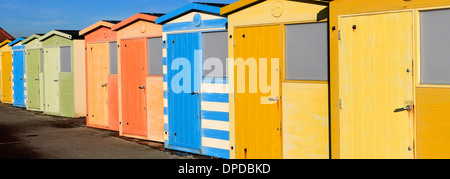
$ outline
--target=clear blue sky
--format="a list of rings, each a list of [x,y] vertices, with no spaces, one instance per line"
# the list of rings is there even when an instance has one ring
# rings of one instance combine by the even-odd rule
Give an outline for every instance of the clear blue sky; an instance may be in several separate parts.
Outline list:
[[[100,20],[123,20],[139,12],[151,12],[158,13],[160,12],[167,13],[195,1],[193,0],[0,0],[0,26],[15,37],[26,37],[36,33],[46,33],[54,29],[69,30],[81,30]],[[238,0],[194,0],[198,2],[232,3]]]

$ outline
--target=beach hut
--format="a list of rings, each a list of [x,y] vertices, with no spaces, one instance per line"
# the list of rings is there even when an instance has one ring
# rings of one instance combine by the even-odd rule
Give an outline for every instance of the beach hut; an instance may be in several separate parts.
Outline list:
[[[13,54],[12,61],[12,94],[13,106],[17,107],[21,107],[25,108],[26,106],[26,90],[25,82],[26,84],[25,71],[25,47],[22,43],[22,41],[27,37],[20,37],[8,44],[12,49],[12,56]]]
[[[84,38],[79,35],[79,31],[75,30],[52,30],[38,39],[42,44],[43,49],[44,97],[44,113],[52,115],[67,117],[84,117],[86,114],[86,90]]]
[[[38,40],[43,34],[33,34],[33,35],[23,40],[22,43],[25,47],[25,52],[26,80],[27,78],[26,85],[26,106],[28,110],[39,111],[43,111],[44,100],[43,81],[43,63],[42,43]]]
[[[228,44],[227,29],[227,18],[220,15],[220,8],[226,4],[202,3],[191,3],[167,14],[157,19],[157,23],[163,25],[164,63],[164,102],[165,148],[222,158],[229,158],[230,154],[229,147],[229,109],[227,61]]]
[[[371,0],[361,1],[343,0],[335,0],[330,3],[330,29],[331,117],[331,146],[333,158],[450,158],[450,151],[448,147],[450,143],[450,124],[448,120],[450,116],[450,65],[449,57],[450,33],[447,29],[450,16],[450,2],[446,0],[430,0],[426,1],[414,0],[385,1]]]
[[[12,104],[12,50],[10,46],[8,44],[12,42],[11,40],[4,40],[0,45],[0,50],[2,58],[1,57],[2,81],[1,79],[2,84],[1,89],[2,93],[1,100],[4,103]]]
[[[117,32],[111,30],[110,28],[121,21],[107,21],[103,20],[96,23],[79,32],[85,37],[86,57],[86,67],[87,107],[87,114],[86,116],[87,126],[92,127],[119,131],[118,88],[117,47]]]
[[[230,157],[239,159],[304,158],[329,158],[328,87],[328,3],[313,1],[267,0],[240,0],[221,9],[221,14],[228,15],[229,56],[235,59],[230,61],[230,115]]]
[[[3,91],[2,69],[2,54],[1,50],[4,49],[9,48],[8,44],[13,40],[14,40],[14,37],[13,37],[2,28],[0,26],[0,102],[3,102]],[[3,45],[5,45],[6,43],[6,46]]]
[[[162,64],[162,25],[155,25],[155,19],[163,14],[158,14],[138,13],[113,26],[112,30],[117,31],[118,55],[118,75],[119,113],[119,135],[124,136],[160,142],[164,141],[164,129],[163,115],[164,111],[163,104],[163,87]]]

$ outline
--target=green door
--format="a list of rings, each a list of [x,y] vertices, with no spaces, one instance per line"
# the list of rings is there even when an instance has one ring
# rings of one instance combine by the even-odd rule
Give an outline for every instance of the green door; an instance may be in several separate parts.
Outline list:
[[[60,54],[59,48],[45,48],[44,51],[44,97],[44,112],[52,114],[59,114],[60,110],[59,103],[59,80],[60,62],[59,58]]]
[[[40,81],[41,79],[39,78],[40,66],[41,50],[39,49],[33,49],[31,50],[27,50],[27,54],[26,52],[27,58],[26,66],[27,78],[27,101],[28,109],[40,110]]]

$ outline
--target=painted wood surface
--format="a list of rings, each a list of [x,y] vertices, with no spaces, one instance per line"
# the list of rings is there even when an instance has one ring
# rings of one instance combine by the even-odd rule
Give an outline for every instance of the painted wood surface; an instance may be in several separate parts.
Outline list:
[[[410,159],[414,157],[413,144],[413,111],[394,112],[396,109],[414,105],[413,100],[413,75],[405,69],[412,69],[412,13],[408,12],[363,16],[354,16],[341,18],[341,63],[341,99],[342,103],[341,116],[341,158],[405,158]]]
[[[328,93],[328,84],[305,83],[285,82],[282,85],[283,102],[282,100],[283,112],[283,159],[329,159],[329,140]]]
[[[139,136],[147,139],[147,130],[148,126],[147,122],[146,95],[147,88],[146,83],[147,69],[146,60],[146,39],[133,39],[131,40],[122,40],[121,57],[124,61],[121,65],[121,76],[125,80],[121,81],[122,87],[122,121],[122,133],[126,135]]]
[[[110,51],[109,46],[111,42],[115,42],[117,39],[117,32],[112,30],[110,28],[119,22],[117,21],[100,21],[81,31],[80,32],[81,35],[85,35],[85,41],[87,49],[86,58],[86,77],[87,81],[86,90],[86,107],[88,116],[86,116],[88,126],[93,127],[107,129],[115,131],[119,131],[118,102],[118,89],[117,76],[116,74],[112,75],[109,74],[110,64],[109,65]],[[99,84],[94,79],[93,81],[94,76],[101,76],[101,78],[106,77],[106,82]],[[93,46],[91,45],[102,46],[100,52],[96,52],[98,48],[91,49],[89,46]],[[101,106],[101,110],[106,110],[103,112],[96,112],[97,106]],[[96,121],[102,121],[103,125],[95,125]],[[93,57],[94,54],[102,53],[104,55]],[[94,122],[90,122],[93,115],[95,116]],[[95,113],[100,113],[104,114],[103,116],[95,115]],[[104,96],[103,100],[98,100],[100,96]],[[104,64],[103,68],[97,64],[100,63]],[[101,88],[103,89],[102,93],[96,88]],[[96,98],[98,102],[93,102]],[[91,65],[96,64],[98,65],[91,66]],[[95,90],[97,93],[93,94]],[[106,84],[106,86],[100,87]],[[103,103],[99,102],[103,101]]]
[[[88,99],[89,109],[89,119],[87,125],[92,127],[109,128],[108,105],[108,91],[109,57],[109,43],[94,43],[87,45],[87,63],[88,85],[87,85],[89,97]]]
[[[27,81],[26,85],[27,105],[27,109],[30,110],[43,111],[42,107],[44,103],[43,95],[43,88],[41,88],[41,84],[43,84],[43,81],[41,68],[43,68],[43,64],[41,64],[43,55],[42,48],[42,43],[37,39],[42,36],[38,34],[34,34],[21,42],[25,45],[26,63],[26,77]]]
[[[72,56],[73,60],[73,64],[74,88],[74,117],[85,117],[86,115],[86,74],[85,51],[85,41],[83,40],[73,40]]]
[[[255,26],[256,27],[274,25],[278,25],[281,30],[285,24],[292,24],[318,22],[323,22],[328,20],[328,12],[327,3],[320,2],[304,1],[266,0],[268,1],[250,0],[246,0],[244,1],[239,1],[223,8],[221,10],[222,15],[228,15],[228,34],[230,38],[228,43],[229,57],[236,57],[235,46],[237,40],[236,29],[238,28]],[[231,90],[229,94],[230,108],[230,130],[230,146],[236,149],[239,149],[236,143],[237,132],[236,131],[236,112],[235,114],[236,105],[234,99],[235,92]],[[236,84],[234,68],[229,68],[229,77],[230,89],[234,89]],[[237,153],[233,148],[230,152],[230,158],[237,158]],[[273,49],[280,49],[280,53],[284,54],[284,47],[281,46]],[[229,61],[229,66],[235,66],[234,61]],[[281,31],[280,39],[284,38],[284,31]],[[280,62],[284,61],[284,55],[280,57]],[[308,109],[314,111],[319,111],[322,109]],[[299,149],[297,156],[301,154]],[[320,137],[326,134],[319,134]],[[282,95],[280,99],[285,99]],[[281,75],[285,74],[282,70]],[[282,122],[284,124],[284,118]],[[319,143],[322,141],[316,141]]]
[[[331,140],[332,158],[340,158],[342,153],[341,150],[340,135],[341,131],[340,124],[341,121],[340,116],[339,102],[341,90],[341,79],[339,68],[341,64],[340,60],[339,45],[339,32],[342,28],[339,23],[339,16],[351,15],[352,14],[388,13],[402,11],[416,12],[420,10],[430,10],[438,8],[447,8],[450,6],[450,2],[445,0],[415,1],[382,1],[372,0],[364,1],[342,0],[337,0],[330,2],[330,28],[334,28],[335,30],[330,29],[330,86],[331,128]],[[416,78],[416,87],[420,87],[417,83],[418,74],[420,63],[418,62],[420,51],[417,51],[421,48],[419,47],[413,49],[412,53],[415,66],[414,75]],[[419,13],[414,13],[414,18],[415,20],[413,28],[417,29],[420,24],[420,17],[418,17]],[[418,41],[420,37],[414,30],[413,39],[415,44],[419,44]],[[419,119],[419,114],[415,114],[414,128],[418,127],[416,122],[423,119]],[[418,106],[419,101],[414,101],[417,107],[415,111],[421,111]],[[418,141],[418,128],[415,132],[416,137],[413,139]],[[419,89],[416,89],[415,99],[419,99],[418,93]],[[420,157],[417,151],[415,151],[416,154],[416,158]],[[414,150],[420,150],[416,144]],[[436,89],[443,87],[431,87]],[[448,88],[445,85],[444,88]]]
[[[0,43],[0,102],[3,102],[3,84],[3,59],[2,61],[3,56],[3,52],[7,52],[11,51],[11,47],[8,44],[12,41],[10,40],[4,40],[4,41]]]
[[[450,120],[450,114],[448,110],[450,106],[450,89],[446,88],[440,88],[418,87],[416,90],[417,98],[416,96],[417,104],[417,135],[416,133],[417,141],[417,159],[450,159],[450,150],[447,149],[450,145]]]
[[[40,110],[41,105],[40,90],[40,81],[43,80],[39,77],[41,65],[40,66],[42,50],[40,49],[30,49],[26,51],[27,59],[26,71],[27,77],[27,106],[29,110]]]
[[[118,76],[116,75],[109,75],[108,78],[108,109],[109,125],[109,129],[115,131],[119,131],[119,111],[118,92]]]
[[[16,43],[12,46],[13,54],[12,71],[13,75],[12,77],[13,85],[12,83],[13,102],[13,106],[25,108],[26,106],[26,90],[25,82],[26,84],[25,65],[25,50],[24,52],[25,47],[22,43],[23,38],[20,38],[15,40],[17,42],[12,42],[9,44]]]
[[[59,79],[60,79],[59,74],[59,67],[60,69],[59,60],[59,48],[55,47],[51,48],[45,48],[45,46],[43,50],[44,52],[44,81],[44,112],[48,114],[54,114],[56,115],[60,113],[60,103],[59,96],[60,92]]]
[[[146,81],[148,64],[147,39],[154,37],[161,37],[162,30],[162,26],[154,24],[154,20],[158,17],[142,13],[139,13],[113,26],[112,29],[117,32],[118,55],[118,86],[119,84],[118,93],[118,106],[119,110],[118,114],[119,120],[119,135],[148,140],[156,140],[149,137],[148,126],[148,111],[146,102],[148,88],[146,85]],[[143,103],[139,103],[139,112],[135,112],[131,115],[140,115],[139,119],[135,118],[133,123],[139,123],[143,126],[135,125],[136,128],[131,128],[125,124],[131,119],[129,115],[130,110],[138,110],[138,109],[134,102],[126,100],[132,100],[126,95],[139,95],[138,100]],[[130,53],[124,54],[124,42],[134,40],[143,42],[138,44],[140,45],[135,47],[135,52],[139,52],[139,54],[134,54]],[[125,88],[127,84],[131,83],[131,79],[139,80],[140,86],[129,86],[131,91],[140,90],[136,93],[128,93]],[[142,64],[137,64],[138,61],[133,61],[139,66],[134,66],[129,64],[132,59],[124,58],[124,55],[127,56],[139,55]],[[131,109],[128,103],[132,102],[135,108]],[[134,75],[128,76],[127,72],[134,73]],[[143,85],[146,89],[140,89],[137,87],[142,87]],[[144,68],[142,73],[138,72]],[[124,71],[125,67],[129,70]],[[141,76],[133,76],[138,74]]]
[[[239,28],[235,29],[236,46],[234,47],[235,55],[234,79],[235,81],[234,92],[236,95],[235,104],[236,154],[236,158],[241,159],[278,159],[282,158],[281,109],[281,103],[282,99],[275,102],[269,102],[268,98],[279,98],[281,84],[273,84],[281,82],[280,75],[280,70],[275,71],[274,68],[279,70],[278,61],[273,68],[272,60],[281,58],[281,50],[271,50],[281,48],[281,30],[279,26],[274,26]],[[266,78],[268,84],[275,86],[269,94],[260,90],[262,84],[257,82],[262,78]],[[257,69],[261,69],[260,65],[262,65],[259,60],[252,60],[261,58],[272,59],[267,62],[266,72],[259,70],[259,74],[255,73]],[[247,64],[250,65],[249,70],[244,69]]]
[[[188,33],[200,33],[200,39],[197,45],[202,46],[202,40],[204,32],[211,32],[216,31],[221,32],[226,31],[227,23],[226,17],[218,15],[219,8],[215,7],[211,7],[204,9],[206,6],[198,7],[204,10],[197,10],[194,3],[183,7],[157,19],[158,22],[163,24],[163,41],[170,43],[164,45],[163,52],[164,96],[164,103],[165,147],[168,148],[187,152],[198,153],[204,155],[222,158],[230,158],[229,147],[229,123],[228,78],[205,79],[200,76],[192,78],[199,81],[199,86],[200,108],[199,120],[200,126],[200,140],[201,145],[200,150],[193,148],[179,147],[170,144],[172,127],[171,129],[169,120],[182,111],[176,111],[170,110],[175,107],[169,105],[170,98],[169,94],[172,89],[168,85],[171,78],[168,74],[171,71],[169,63],[171,64],[168,52],[172,53],[175,49],[171,49],[171,45],[168,36],[176,35],[180,35]],[[194,19],[201,23],[194,25]],[[185,42],[191,44],[192,39]],[[189,102],[184,105],[193,106]]]
[[[152,75],[147,77],[146,86],[148,87],[147,94],[147,108],[148,134],[150,139],[160,142],[164,142],[164,108],[163,85],[163,75]]]
[[[3,94],[3,98],[2,102],[11,104],[12,102],[12,52],[10,51],[8,52],[2,51],[2,76],[3,80],[2,81],[3,85],[2,86]]]

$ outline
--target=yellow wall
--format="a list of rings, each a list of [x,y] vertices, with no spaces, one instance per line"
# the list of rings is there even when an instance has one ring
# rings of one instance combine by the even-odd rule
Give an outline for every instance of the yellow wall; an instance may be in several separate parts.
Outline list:
[[[86,116],[86,74],[85,53],[85,44],[84,40],[74,40],[74,71],[75,103],[75,117],[81,117]]]
[[[343,15],[369,13],[377,13],[391,11],[410,11],[414,13],[415,19],[419,20],[418,15],[419,10],[425,8],[450,7],[450,1],[446,0],[413,0],[409,1],[399,0],[335,0],[330,3],[330,28],[336,27],[335,30],[330,29],[330,91],[331,133],[331,140],[332,158],[341,158],[340,143],[340,111],[339,107],[340,91],[339,70],[339,35],[338,16]],[[443,96],[450,95],[450,90],[447,90],[450,86],[434,86],[424,89],[421,85],[417,83],[419,74],[418,72],[420,63],[419,55],[420,47],[418,44],[419,36],[417,32],[420,22],[414,24],[413,55],[413,62],[415,67],[414,72],[416,88],[415,91],[415,98],[416,114],[414,123],[415,131],[415,150],[416,158],[430,158],[434,154],[440,156],[450,156],[444,153],[450,152],[450,150],[438,150],[444,146],[450,146],[450,143],[446,141],[441,137],[430,141],[428,137],[438,134],[445,136],[450,132],[450,127],[446,124],[438,122],[449,118],[445,111],[437,112],[430,114],[428,109],[422,109],[428,106],[438,104],[437,99],[443,98]],[[440,124],[431,129],[429,123]]]
[[[306,3],[293,1],[279,0],[267,0],[228,15],[228,31],[229,35],[235,36],[234,31],[236,27],[271,25],[277,24],[281,27],[285,24],[314,22],[327,20],[328,14],[326,3]],[[299,153],[309,144],[300,145],[295,141],[294,136],[298,131],[287,128],[287,132],[283,130],[283,147],[287,147],[285,151],[283,148],[283,155],[287,158],[299,158],[304,157],[306,158],[314,156],[321,158],[324,156],[328,156],[328,142],[323,142],[325,138],[317,137],[317,141],[311,143],[322,144],[324,145],[319,146],[308,155]],[[235,147],[236,143],[235,138],[235,107],[233,90],[231,90],[229,99],[230,103],[230,147],[233,146],[233,148],[230,152],[230,158],[236,158]],[[234,38],[229,38],[229,57],[234,57]],[[234,89],[234,68],[229,68],[230,89]],[[319,136],[328,135],[328,124],[320,124],[318,121],[316,128],[327,132],[327,134],[321,134]],[[295,115],[305,115],[297,111],[298,113],[293,116],[292,120],[288,117],[283,117],[282,124],[286,123],[295,122]],[[303,110],[320,111],[328,111],[328,105],[324,105],[317,109],[312,108]],[[282,91],[289,91],[296,87],[283,82],[285,86]],[[297,105],[297,101],[290,102],[289,99],[287,102],[283,102],[283,107],[292,103],[292,105]],[[300,138],[304,137],[305,140],[316,134],[310,134],[308,135],[300,136]],[[298,122],[297,126],[309,119],[305,118]],[[230,67],[234,66],[234,61],[230,59],[229,64]],[[291,106],[291,109],[301,107],[299,106]],[[284,53],[282,53],[283,58],[279,61],[284,61]],[[315,100],[321,101],[325,104],[324,100],[318,99]],[[280,7],[280,3],[282,8],[272,8],[276,6]],[[323,114],[319,114],[318,116],[323,116]],[[328,92],[323,95],[327,96]],[[281,51],[284,47],[280,47]],[[308,131],[300,131],[304,133]],[[313,153],[318,152],[317,155]]]
[[[417,158],[421,159],[428,158],[441,158],[450,159],[450,110],[450,88],[434,88],[420,87],[416,89],[417,119]]]
[[[287,82],[282,84],[282,89],[283,99],[282,103],[283,123],[283,158],[288,159],[302,158],[303,159],[328,159],[329,155],[328,114],[328,84],[306,83],[297,83]]]

